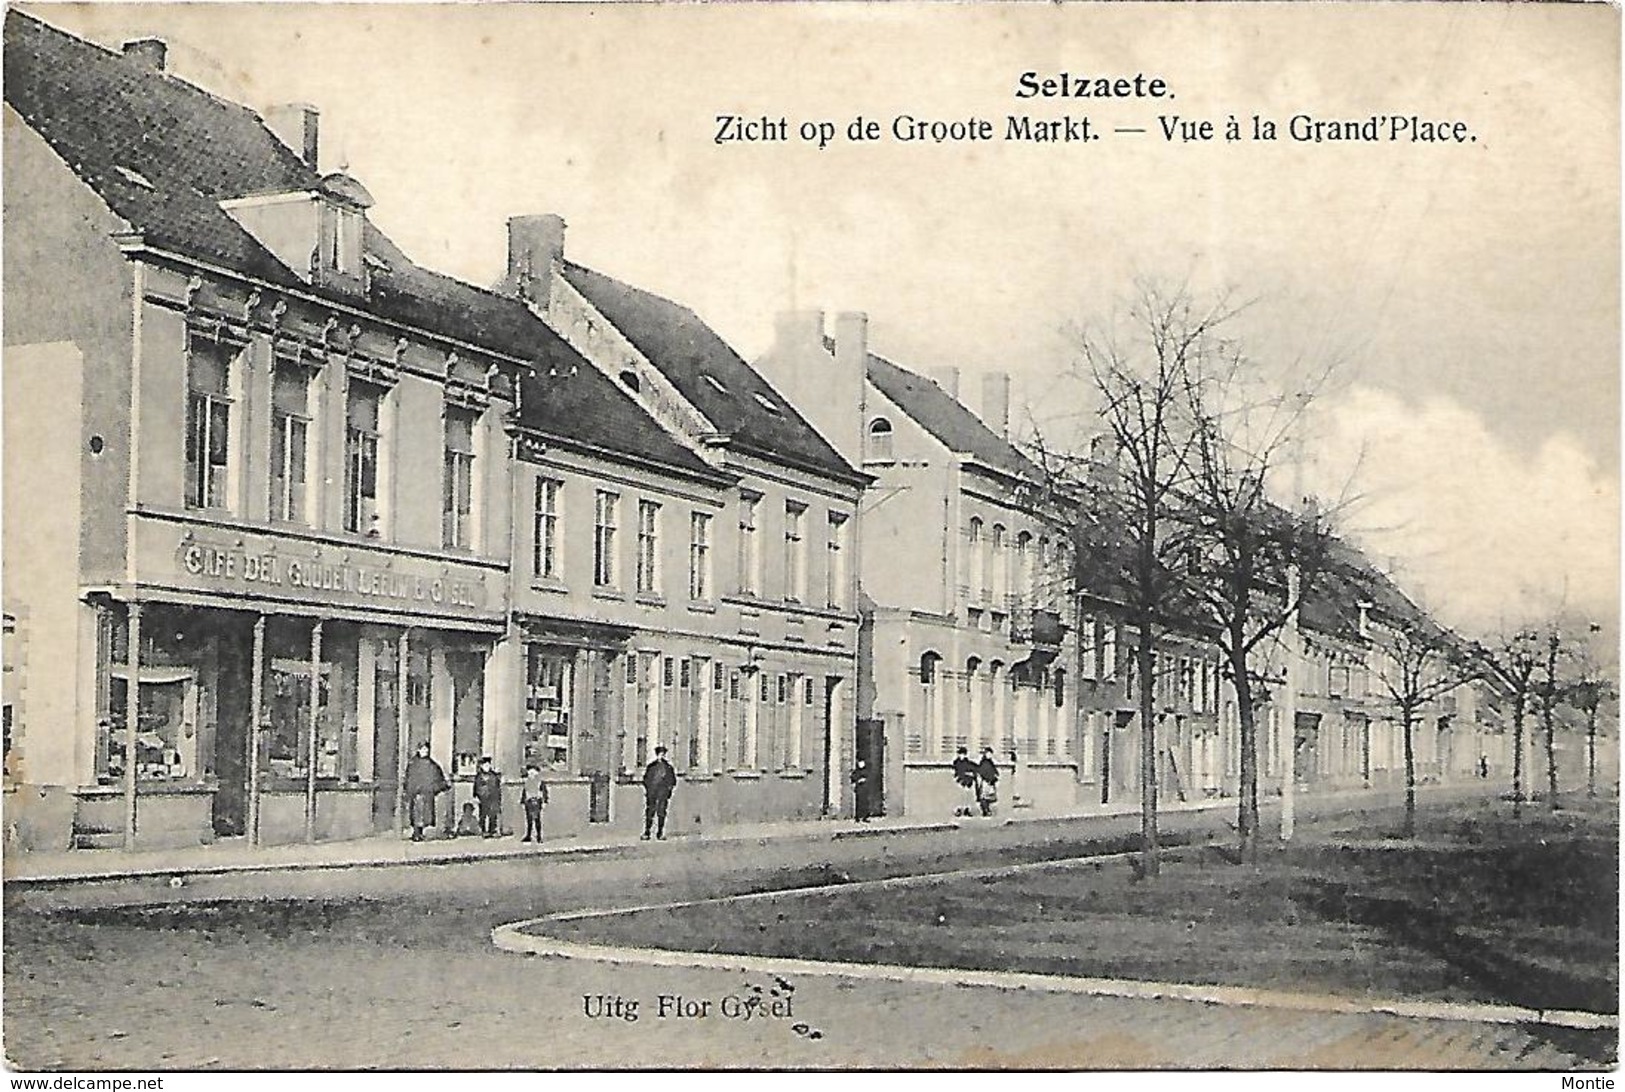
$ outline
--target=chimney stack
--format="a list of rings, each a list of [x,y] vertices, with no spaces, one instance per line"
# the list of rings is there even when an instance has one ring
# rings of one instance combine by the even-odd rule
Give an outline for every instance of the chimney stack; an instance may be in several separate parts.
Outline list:
[[[925,374],[952,398],[958,401],[960,386],[960,373],[958,368],[953,365],[929,369]]]
[[[982,383],[982,418],[985,425],[1001,438],[1008,438],[1010,391],[1010,376],[1004,372],[994,372],[984,375]]]
[[[264,112],[265,125],[312,170],[318,170],[319,144],[319,112],[316,107],[303,103],[290,103],[271,106]]]
[[[545,309],[548,303],[553,265],[563,260],[567,224],[558,214],[512,216],[507,222],[508,232],[507,284],[521,299],[538,304]]]
[[[851,374],[860,377],[867,375],[867,315],[862,312],[839,312],[835,319],[835,354],[837,369],[844,374]]]
[[[167,45],[164,39],[153,37],[125,41],[122,46],[122,53],[124,57],[144,67],[156,72],[164,72],[166,68]]]

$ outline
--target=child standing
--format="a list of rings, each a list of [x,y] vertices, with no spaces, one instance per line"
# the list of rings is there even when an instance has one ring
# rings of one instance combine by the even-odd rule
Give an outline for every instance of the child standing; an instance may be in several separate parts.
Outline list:
[[[521,798],[526,818],[526,830],[522,842],[542,842],[542,810],[548,799],[548,791],[540,770],[536,765],[532,764],[526,766]]]

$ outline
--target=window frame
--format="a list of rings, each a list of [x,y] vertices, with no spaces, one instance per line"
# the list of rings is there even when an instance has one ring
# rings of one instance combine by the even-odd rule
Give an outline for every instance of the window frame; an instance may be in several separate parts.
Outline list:
[[[637,544],[635,574],[635,592],[640,595],[657,596],[661,594],[659,529],[662,506],[659,502],[645,498],[639,498],[637,513]]]
[[[618,491],[599,489],[595,491],[594,544],[594,564],[593,579],[595,588],[612,590],[618,587],[618,570],[615,539],[618,531],[619,517],[618,513],[621,495]]]
[[[560,479],[539,475],[534,479],[533,508],[532,577],[539,580],[553,581],[562,580],[561,553],[559,549],[560,505],[563,483]]]

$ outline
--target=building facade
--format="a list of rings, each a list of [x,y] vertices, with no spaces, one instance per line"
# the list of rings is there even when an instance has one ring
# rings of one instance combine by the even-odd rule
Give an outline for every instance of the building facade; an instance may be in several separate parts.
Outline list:
[[[1041,472],[1007,440],[1009,379],[989,375],[983,419],[958,402],[955,377],[946,388],[868,351],[866,317],[856,313],[836,316],[833,338],[826,338],[821,312],[781,315],[774,345],[757,364],[804,410],[835,447],[873,477],[860,514],[860,585],[864,618],[858,715],[868,737],[863,752],[883,774],[884,810],[899,815],[949,815],[969,801],[950,768],[961,746],[976,757],[989,748],[1002,771],[1006,803],[1060,811],[1085,799],[1093,775],[1079,738],[1076,625],[1066,584],[1069,508],[1049,497]]]

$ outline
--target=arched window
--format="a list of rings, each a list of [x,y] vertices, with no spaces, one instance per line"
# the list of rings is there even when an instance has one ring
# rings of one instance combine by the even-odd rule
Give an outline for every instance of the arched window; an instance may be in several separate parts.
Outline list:
[[[1024,599],[1027,605],[1036,605],[1036,590],[1034,582],[1031,551],[1032,543],[1032,534],[1023,530],[1016,538],[1015,551],[1015,573],[1013,594]]]
[[[1006,551],[1006,528],[1000,524],[995,524],[992,528],[990,542],[990,554],[992,573],[992,592],[995,609],[1002,610],[1006,607],[1005,599],[1008,594],[1008,579]]]
[[[893,429],[891,423],[886,418],[876,418],[869,424],[867,458],[874,460],[889,461],[894,458],[893,439]]]
[[[1064,708],[1066,694],[1065,690],[1066,678],[1066,669],[1056,669],[1052,675],[1053,683],[1054,704],[1057,709]]]
[[[985,598],[987,585],[986,563],[983,545],[983,521],[978,517],[972,517],[969,522],[968,533],[969,557],[971,573],[970,589],[972,599],[979,602]]]
[[[966,660],[965,673],[966,689],[970,690],[973,685],[975,677],[981,665],[981,661],[979,657],[971,656]]]
[[[937,668],[943,658],[937,653],[929,651],[921,655],[919,664],[920,682],[928,686],[935,683]]]

